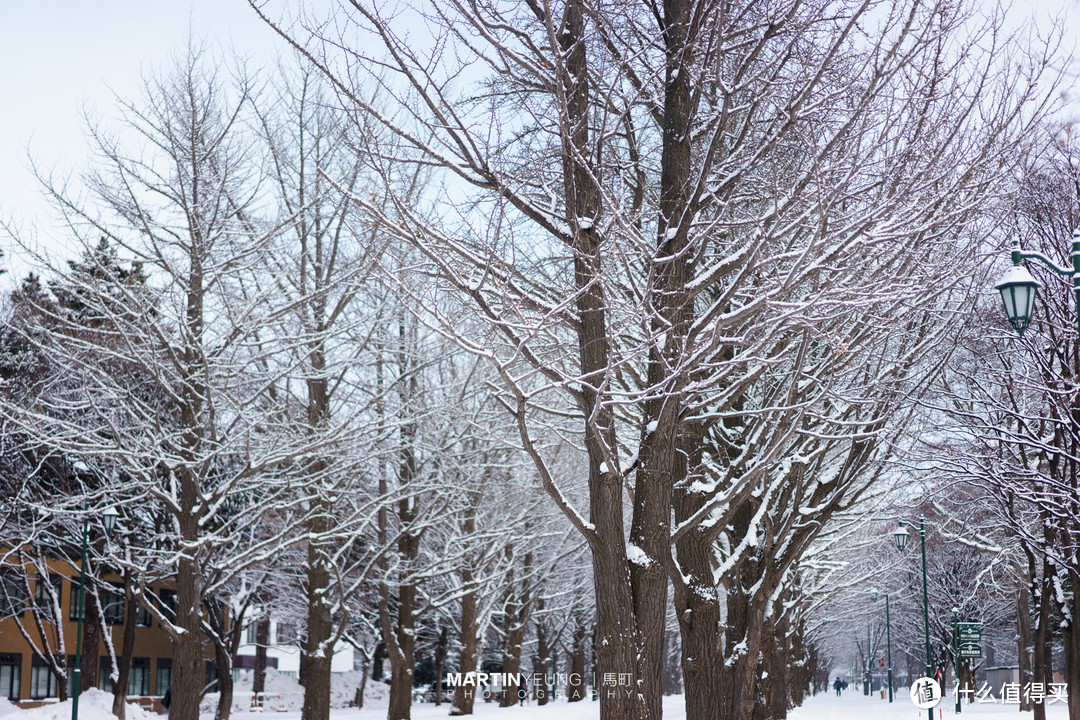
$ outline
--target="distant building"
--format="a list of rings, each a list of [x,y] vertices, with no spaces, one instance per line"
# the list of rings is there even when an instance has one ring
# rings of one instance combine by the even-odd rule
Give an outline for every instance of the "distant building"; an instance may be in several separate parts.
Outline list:
[[[59,599],[61,628],[67,659],[69,694],[71,670],[74,666],[76,642],[79,569],[66,561],[48,560],[45,576],[32,567],[9,564],[0,567],[0,697],[13,701],[38,701],[59,696],[59,679],[50,666],[33,650],[31,643],[52,653],[56,648],[56,622],[52,615],[48,582]],[[136,618],[137,628],[128,691],[129,696],[161,696],[171,684],[172,648],[168,635],[144,608],[140,607]],[[124,618],[123,590],[118,576],[105,578],[117,588],[115,592],[106,592],[102,598],[105,632],[110,634],[113,647],[118,650],[122,645]],[[99,672],[99,687],[111,691],[111,660],[104,640],[100,643]],[[175,591],[162,587],[152,587],[164,610],[175,607]],[[43,643],[38,627],[39,621],[49,639]]]
[[[300,632],[295,624],[279,620],[271,616],[269,639],[267,646],[267,667],[275,668],[281,674],[295,678],[299,677],[300,657]],[[244,631],[243,640],[234,659],[234,675],[245,669],[255,668],[257,622],[249,621]],[[331,672],[336,673],[354,671],[354,652],[352,647],[342,640],[337,643],[331,663]],[[261,611],[257,609],[245,617],[258,617]]]

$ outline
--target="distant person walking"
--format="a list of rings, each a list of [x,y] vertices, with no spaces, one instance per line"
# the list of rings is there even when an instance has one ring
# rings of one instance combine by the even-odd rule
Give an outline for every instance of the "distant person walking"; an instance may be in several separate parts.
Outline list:
[[[838,676],[833,684],[836,692],[837,697],[840,697],[844,684],[840,677]]]

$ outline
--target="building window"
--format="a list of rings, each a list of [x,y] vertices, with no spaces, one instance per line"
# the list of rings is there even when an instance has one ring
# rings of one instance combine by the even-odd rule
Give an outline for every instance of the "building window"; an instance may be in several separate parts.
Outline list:
[[[219,675],[218,668],[215,662],[208,659],[205,663],[205,667],[206,687],[208,692],[216,692],[219,690],[217,683]]]
[[[277,636],[276,640],[278,645],[287,646],[297,643],[297,634],[295,626],[291,623],[285,623],[279,622],[277,625]]]
[[[157,667],[154,692],[159,696],[163,696],[171,687],[171,658],[159,658],[157,661]]]
[[[35,657],[32,662],[29,694],[30,700],[37,700],[58,697],[58,689],[57,678],[52,669]]]
[[[112,670],[112,662],[110,656],[101,656],[99,660],[99,666],[98,685],[99,689],[108,693],[112,693],[114,686],[113,680],[111,676]]]
[[[20,572],[11,568],[0,569],[0,616],[10,616],[22,613],[26,608],[25,584]]]
[[[15,653],[2,653],[0,657],[0,697],[15,701],[20,699],[21,671],[22,655]]]
[[[124,622],[124,607],[125,601],[123,588],[110,583],[101,588],[100,596],[103,614],[106,624],[113,625],[122,625]]]
[[[176,591],[164,589],[159,592],[160,604],[163,613],[166,618],[170,620],[175,620],[176,614]]]
[[[134,657],[132,661],[129,678],[128,696],[148,696],[150,693],[150,662],[149,658],[144,658]]]
[[[80,602],[80,586],[78,578],[73,578],[71,585],[69,615],[69,621],[76,622],[82,618],[84,607],[79,607],[86,604]]]
[[[138,605],[136,621],[138,627],[150,627],[152,623],[152,617],[149,610],[148,610],[141,603]]]
[[[249,623],[246,627],[246,644],[250,644],[252,645],[257,644],[257,637],[258,619]]]
[[[38,576],[35,586],[34,595],[34,607],[39,616],[50,621],[59,616],[56,611],[62,604],[62,577],[53,573],[46,576]]]

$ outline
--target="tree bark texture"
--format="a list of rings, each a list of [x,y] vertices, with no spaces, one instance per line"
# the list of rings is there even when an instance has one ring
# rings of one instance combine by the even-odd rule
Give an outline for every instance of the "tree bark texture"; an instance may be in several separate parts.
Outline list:
[[[227,648],[218,643],[214,643],[215,661],[218,670],[217,683],[217,689],[219,696],[214,720],[229,720],[233,703],[234,691],[234,685],[232,675],[232,658]]]
[[[1021,687],[1025,687],[1034,680],[1032,665],[1033,646],[1030,604],[1031,594],[1028,588],[1027,582],[1021,582],[1016,593],[1016,601],[1018,668],[1019,680]],[[1032,704],[1027,694],[1022,692],[1020,708],[1021,712],[1028,712],[1032,710]]]
[[[479,651],[477,638],[479,629],[476,591],[473,589],[463,593],[461,601],[461,621],[459,637],[460,650],[458,671],[461,675],[477,671]],[[455,689],[450,715],[455,716],[472,715],[476,689],[472,687],[459,687]],[[467,589],[475,587],[472,568],[466,563],[461,569],[462,587]]]
[[[124,593],[124,624],[121,645],[121,651],[117,659],[118,663],[118,679],[113,689],[113,700],[112,713],[119,720],[125,720],[128,688],[131,668],[134,652],[137,627],[138,600],[131,586],[130,577],[125,574]]]
[[[545,621],[541,619],[536,622],[537,649],[533,662],[533,673],[535,680],[533,691],[538,705],[542,706],[548,703],[551,690],[547,683],[547,679],[552,669],[552,655],[555,650],[554,644],[550,638],[550,631]],[[543,596],[539,596],[536,601],[537,613],[542,613],[544,606]]]
[[[505,627],[506,637],[502,659],[503,673],[516,674],[520,672],[522,649],[529,623],[532,602],[529,584],[533,561],[532,552],[527,552],[524,561],[524,576],[521,583],[520,595],[515,595],[517,589],[512,582],[508,589],[509,595],[505,615],[506,623]],[[504,690],[500,703],[500,707],[509,707],[518,704],[519,687],[509,688]]]
[[[263,707],[263,699],[260,694],[265,692],[265,685],[267,662],[267,647],[269,643],[270,627],[270,618],[268,613],[263,612],[257,620],[256,631],[256,645],[252,687],[253,695],[253,707]]]
[[[84,605],[83,632],[81,660],[81,672],[80,691],[84,692],[91,688],[97,688],[99,684],[101,633],[102,634],[101,616],[98,599],[97,584],[87,572]]]
[[[606,303],[602,288],[601,238],[594,222],[582,223],[583,218],[597,219],[602,209],[594,172],[587,159],[593,154],[589,130],[589,70],[586,52],[585,7],[583,0],[570,0],[565,6],[558,36],[564,61],[560,74],[559,102],[562,108],[563,180],[568,225],[574,230],[572,243],[578,346],[582,379],[579,403],[585,422],[584,434],[589,468],[590,521],[595,529],[591,538],[597,625],[596,661],[599,675],[629,673],[637,687],[609,689],[600,696],[600,720],[647,720],[660,717],[660,675],[667,580],[662,559],[667,556],[669,493],[662,485],[669,481],[657,467],[637,478],[642,494],[636,501],[630,537],[651,561],[630,567],[623,516],[623,480],[606,464],[607,451],[616,448],[613,414],[600,393],[609,364]]]
[[[569,658],[568,666],[567,685],[566,689],[568,702],[577,702],[585,699],[586,695],[585,674],[585,641],[587,634],[584,624],[579,623],[574,631],[572,651]]]
[[[1080,720],[1080,697],[1077,697],[1077,692],[1080,688],[1080,627],[1076,613],[1080,608],[1080,600],[1074,592],[1067,602],[1067,609],[1069,620],[1062,622],[1062,642],[1064,649],[1064,679],[1067,686],[1069,714],[1070,720]],[[1080,576],[1070,571],[1068,580],[1074,589],[1080,587]]]
[[[442,706],[443,698],[443,682],[449,641],[447,628],[445,626],[440,629],[439,638],[436,645],[434,658],[435,678],[435,690],[434,694],[436,707]]]
[[[314,539],[309,542],[306,569],[306,584],[307,604],[306,635],[302,647],[304,670],[304,699],[302,720],[328,720],[330,709],[330,691],[333,645],[330,641],[332,633],[332,619],[328,594],[331,581],[328,549],[323,546],[324,541]],[[324,537],[332,525],[331,510],[328,503],[318,508],[313,508],[314,512],[306,524],[312,538]],[[316,465],[324,465],[320,460]]]
[[[712,543],[702,536],[701,529],[696,529],[677,541],[675,551],[680,573],[673,573],[673,600],[680,633],[681,665],[687,713],[701,720],[719,720],[723,718],[721,705],[717,700],[723,693],[722,679],[724,668],[720,598],[714,583]],[[703,494],[690,492],[684,483],[677,483],[673,492],[673,506],[676,524],[682,524],[700,510],[705,500]],[[685,477],[687,463],[697,463],[701,455],[700,437],[688,436],[683,438],[682,451],[677,455],[681,464],[679,474]]]

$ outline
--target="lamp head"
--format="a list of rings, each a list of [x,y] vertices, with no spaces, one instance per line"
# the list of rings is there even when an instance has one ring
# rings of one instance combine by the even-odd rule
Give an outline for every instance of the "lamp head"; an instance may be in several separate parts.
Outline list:
[[[1031,322],[1037,289],[1042,285],[1021,265],[1014,265],[1006,271],[1001,280],[994,286],[1001,294],[1009,322],[1017,332],[1021,336]]]
[[[110,506],[104,510],[102,516],[105,529],[107,533],[112,533],[115,527],[119,514],[115,506]]]
[[[909,536],[910,533],[906,527],[900,526],[893,534],[894,540],[899,551],[903,552],[906,547]]]

